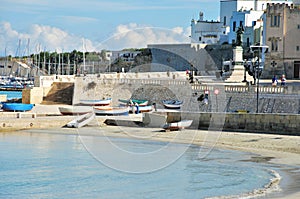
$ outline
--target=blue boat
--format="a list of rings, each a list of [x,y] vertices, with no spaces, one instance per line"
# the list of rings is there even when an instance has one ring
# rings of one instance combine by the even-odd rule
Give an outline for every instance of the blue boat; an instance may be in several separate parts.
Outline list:
[[[23,111],[21,112],[30,111],[33,107],[35,105],[31,104],[15,103],[14,103],[3,103],[2,105],[2,109],[5,111]]]

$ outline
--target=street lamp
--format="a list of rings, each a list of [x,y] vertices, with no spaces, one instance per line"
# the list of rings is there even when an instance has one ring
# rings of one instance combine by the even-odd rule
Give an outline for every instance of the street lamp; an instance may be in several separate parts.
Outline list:
[[[257,63],[255,67],[255,75],[257,79],[257,98],[256,102],[257,100],[256,107],[256,113],[260,112],[259,111],[258,109],[259,99],[259,78],[263,67],[260,67],[260,50],[262,54],[263,55],[266,51],[267,53],[267,51],[269,47],[268,46],[264,46],[261,45],[257,46],[250,46],[251,51],[253,52],[257,52],[258,54],[258,58]]]
[[[247,82],[246,75],[246,71],[248,67],[248,64],[246,58],[244,61],[244,80],[241,82]]]

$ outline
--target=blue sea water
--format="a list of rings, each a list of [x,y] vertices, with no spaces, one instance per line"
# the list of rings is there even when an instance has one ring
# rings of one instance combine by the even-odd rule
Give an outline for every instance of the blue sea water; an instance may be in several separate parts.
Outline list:
[[[0,95],[7,95],[7,98],[8,100],[13,99],[18,99],[22,98],[22,91],[0,91]]]
[[[78,198],[109,198],[113,199],[122,198],[203,198],[227,195],[237,195],[259,189],[268,184],[272,176],[267,165],[240,160],[249,159],[249,154],[241,152],[215,149],[204,158],[198,158],[199,146],[190,146],[182,156],[171,164],[158,170],[152,172],[135,174],[122,172],[106,166],[99,161],[87,151],[80,137],[76,135],[37,133],[0,133],[0,198]],[[164,146],[166,143],[120,138],[109,138],[113,142],[132,151],[150,151],[158,146]],[[105,150],[96,140],[94,144],[98,146],[100,151]],[[90,140],[104,139],[90,136]],[[176,145],[177,148],[184,147],[183,143]],[[119,164],[131,164],[125,160]],[[109,154],[114,157],[117,154]],[[154,162],[159,160],[153,158]]]

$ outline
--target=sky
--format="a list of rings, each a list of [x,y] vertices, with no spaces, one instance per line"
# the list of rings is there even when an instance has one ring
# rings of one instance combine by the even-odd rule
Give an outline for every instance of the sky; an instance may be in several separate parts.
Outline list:
[[[42,51],[56,52],[69,52],[74,50],[85,51],[117,50],[121,50],[125,48],[142,48],[147,47],[147,44],[166,43],[189,43],[190,25],[192,19],[198,20],[200,11],[204,12],[204,20],[219,20],[219,14],[220,0],[128,0],[1,0],[0,9],[0,58],[6,55],[19,56],[24,56]]]

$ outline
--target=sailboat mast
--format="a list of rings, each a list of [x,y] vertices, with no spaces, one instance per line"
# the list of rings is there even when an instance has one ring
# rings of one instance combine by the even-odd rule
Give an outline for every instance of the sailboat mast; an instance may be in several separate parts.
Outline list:
[[[4,70],[4,74],[7,75],[6,73],[7,69],[7,63],[8,61],[6,53],[6,46],[5,49],[5,61]]]
[[[82,39],[83,43],[83,60],[84,64],[83,62],[84,66],[84,72],[83,70],[84,74],[86,70],[85,59],[85,47],[84,38]]]

